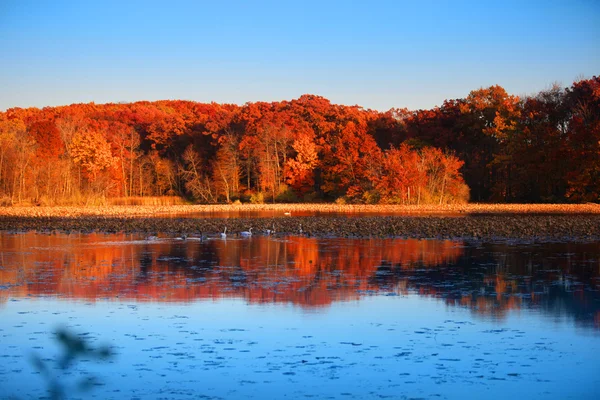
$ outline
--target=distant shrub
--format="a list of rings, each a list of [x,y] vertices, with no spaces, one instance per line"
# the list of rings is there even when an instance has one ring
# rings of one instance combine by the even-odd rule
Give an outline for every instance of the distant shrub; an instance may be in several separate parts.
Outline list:
[[[311,193],[306,193],[303,197],[303,202],[306,203],[314,203],[319,202],[320,199],[317,193],[315,192],[309,192]]]
[[[381,203],[397,205],[404,204],[402,197],[398,195],[391,195],[383,201],[380,201]]]
[[[105,197],[89,196],[85,199],[85,206],[103,206],[107,205],[107,200]]]
[[[240,194],[239,199],[242,203],[248,203],[251,201],[251,197],[255,194],[255,192],[250,190],[245,190],[244,192]]]
[[[299,199],[297,195],[294,190],[290,188],[286,188],[283,192],[276,196],[275,201],[279,203],[295,203],[299,202]]]
[[[56,204],[56,202],[51,199],[47,196],[43,195],[36,201],[36,205],[41,206],[51,206]]]
[[[365,192],[362,197],[364,203],[369,204],[377,204],[380,202],[381,198],[379,191],[375,190],[372,190]]]
[[[463,204],[468,203],[470,196],[470,190],[467,184],[461,182],[460,184],[457,184],[457,186],[449,199],[448,203],[457,204]]]
[[[251,195],[249,201],[250,199],[250,203],[255,204],[263,204],[264,202],[264,195],[262,192],[258,192]]]

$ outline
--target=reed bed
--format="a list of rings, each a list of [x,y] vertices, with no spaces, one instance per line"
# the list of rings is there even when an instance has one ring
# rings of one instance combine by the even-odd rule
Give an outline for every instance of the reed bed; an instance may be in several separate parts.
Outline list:
[[[143,197],[139,197],[135,196],[133,197],[125,197],[111,198],[107,200],[109,206],[165,206],[184,205],[188,203],[182,197],[176,196],[165,196]]]
[[[352,205],[322,204],[235,204],[225,205],[221,204],[209,205],[176,205],[158,204],[96,206],[92,207],[76,206],[22,207],[0,207],[0,217],[68,217],[91,216],[131,217],[136,216],[184,215],[189,214],[239,212],[259,212],[268,211],[293,214],[298,213],[373,214],[420,215],[500,215],[504,214],[525,215],[556,214],[573,215],[577,214],[600,215],[600,204],[591,203],[585,204],[489,204],[437,205],[418,206],[414,205]]]
[[[139,232],[154,235],[158,233],[219,238],[219,234],[227,225],[229,237],[233,238],[252,227],[254,235],[266,235],[268,230],[275,230],[276,235],[300,235],[320,237],[392,237],[462,239],[497,241],[523,240],[530,241],[600,241],[600,211],[598,205],[528,205],[520,207],[516,205],[471,205],[460,208],[444,207],[412,209],[413,213],[402,215],[363,215],[351,218],[338,213],[363,211],[368,212],[382,212],[381,206],[361,206],[307,205],[297,208],[280,205],[243,205],[240,209],[244,211],[278,210],[282,213],[281,217],[227,218],[186,215],[172,216],[163,214],[183,214],[182,209],[191,213],[235,210],[237,206],[108,207],[88,208],[67,207],[31,208],[6,208],[0,210],[0,229],[14,232],[32,230],[48,232],[56,230],[70,232]],[[295,211],[325,210],[333,210],[331,215],[324,214],[316,216],[294,216]],[[384,208],[390,212],[404,212],[405,208]],[[456,216],[440,215],[435,213],[458,212]],[[291,216],[282,216],[289,211]]]

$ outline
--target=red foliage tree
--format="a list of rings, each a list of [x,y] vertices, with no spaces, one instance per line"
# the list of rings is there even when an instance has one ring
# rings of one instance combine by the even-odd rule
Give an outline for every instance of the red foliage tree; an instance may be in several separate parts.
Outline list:
[[[36,142],[38,144],[36,153],[38,157],[45,159],[56,158],[63,154],[65,148],[59,131],[54,121],[50,120],[43,120],[31,124],[28,130],[29,134]]]

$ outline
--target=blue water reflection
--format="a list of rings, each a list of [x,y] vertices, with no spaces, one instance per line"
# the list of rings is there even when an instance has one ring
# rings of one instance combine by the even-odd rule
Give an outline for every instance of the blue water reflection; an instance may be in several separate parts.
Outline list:
[[[600,366],[596,356],[600,349],[598,277],[600,254],[599,243],[530,245],[480,244],[447,241],[274,238],[187,240],[165,237],[150,241],[135,235],[0,235],[0,320],[0,397],[37,398],[45,394],[43,382],[28,360],[32,351],[50,360],[58,354],[51,337],[54,329],[62,324],[90,339],[93,344],[111,343],[119,356],[107,366],[87,361],[79,364],[68,380],[86,370],[104,379],[91,393],[98,398],[383,398],[557,398],[594,398],[600,387]]]

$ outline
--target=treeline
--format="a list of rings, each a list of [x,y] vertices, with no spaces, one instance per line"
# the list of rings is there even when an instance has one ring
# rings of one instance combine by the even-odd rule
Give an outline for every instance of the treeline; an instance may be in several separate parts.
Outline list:
[[[411,204],[439,204],[468,201],[534,202],[597,201],[600,195],[600,77],[574,83],[570,88],[555,87],[523,99],[508,94],[499,86],[473,91],[464,99],[450,100],[432,110],[393,109],[383,113],[354,106],[336,105],[321,97],[307,94],[293,101],[249,103],[243,106],[185,101],[138,102],[127,104],[74,104],[70,106],[20,109],[15,107],[0,114],[0,198],[3,204],[46,204],[103,202],[107,199],[158,196],[182,196],[204,203],[241,201],[262,202],[326,201]]]

